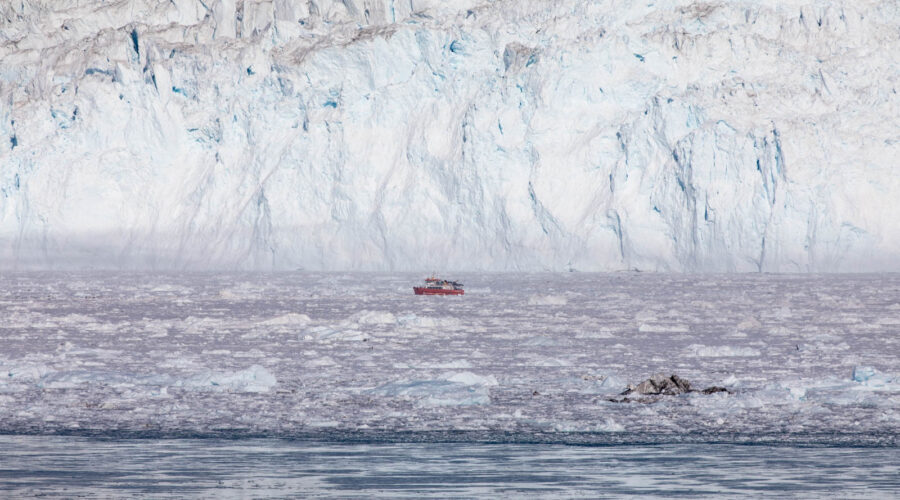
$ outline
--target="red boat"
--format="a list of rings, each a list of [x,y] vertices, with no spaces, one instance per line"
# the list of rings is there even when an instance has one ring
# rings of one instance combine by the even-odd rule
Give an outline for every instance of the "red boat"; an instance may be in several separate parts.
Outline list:
[[[464,295],[463,284],[453,281],[440,279],[433,276],[425,279],[425,286],[413,287],[413,289],[416,295]]]

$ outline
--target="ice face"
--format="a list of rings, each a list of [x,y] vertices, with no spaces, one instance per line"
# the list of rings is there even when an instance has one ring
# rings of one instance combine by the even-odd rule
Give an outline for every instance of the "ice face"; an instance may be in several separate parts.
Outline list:
[[[773,0],[697,3],[681,0],[646,3],[559,1],[475,2],[357,0],[304,2],[150,1],[99,4],[72,0],[25,0],[0,4],[0,266],[7,268],[242,269],[379,269],[841,271],[898,269],[900,178],[894,172],[900,149],[900,100],[897,96],[900,10],[895,2],[777,2]]]
[[[474,274],[457,276],[471,286],[463,297],[416,297],[408,285],[422,280],[420,275],[303,273],[158,275],[99,273],[5,273],[0,282],[0,433],[78,433],[91,434],[327,436],[372,432],[381,435],[475,432],[484,439],[565,439],[582,432],[592,440],[611,440],[770,439],[882,442],[900,437],[900,338],[896,335],[900,308],[900,275],[677,275],[644,273]],[[629,384],[637,384],[656,374],[677,375],[698,390],[712,386],[728,388],[728,393],[687,393],[642,403],[613,403]]]

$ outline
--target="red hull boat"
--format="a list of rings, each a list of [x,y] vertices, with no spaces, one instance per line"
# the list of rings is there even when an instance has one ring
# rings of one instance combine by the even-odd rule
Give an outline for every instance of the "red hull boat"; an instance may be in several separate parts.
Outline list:
[[[464,293],[463,284],[453,281],[439,279],[432,276],[432,277],[425,279],[425,286],[417,287],[413,287],[414,293],[417,295],[463,295]]]

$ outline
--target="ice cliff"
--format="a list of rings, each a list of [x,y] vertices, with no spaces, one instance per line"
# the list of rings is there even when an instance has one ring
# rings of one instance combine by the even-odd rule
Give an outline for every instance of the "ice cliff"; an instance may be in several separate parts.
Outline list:
[[[809,271],[900,270],[900,58],[900,3],[879,1],[733,1],[341,0],[106,0],[16,0],[0,4],[0,268],[249,269],[391,269]]]

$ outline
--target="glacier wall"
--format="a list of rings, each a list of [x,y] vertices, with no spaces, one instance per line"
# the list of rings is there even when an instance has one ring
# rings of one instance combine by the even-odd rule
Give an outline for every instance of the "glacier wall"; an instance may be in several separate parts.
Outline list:
[[[108,0],[18,0],[0,5],[0,269],[110,268],[115,269],[400,269],[754,271],[900,271],[900,58],[900,6],[897,2],[794,0],[685,1],[389,0]]]

